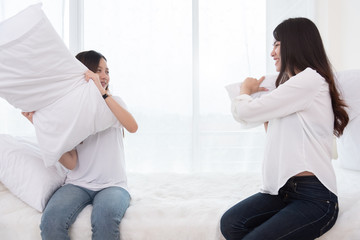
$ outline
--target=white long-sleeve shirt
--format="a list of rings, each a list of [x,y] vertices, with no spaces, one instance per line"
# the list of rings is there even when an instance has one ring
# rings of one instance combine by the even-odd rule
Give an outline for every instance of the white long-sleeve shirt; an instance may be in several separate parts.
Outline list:
[[[309,67],[290,79],[271,92],[258,98],[253,98],[246,94],[242,94],[234,98],[232,102],[232,113],[234,118],[238,121],[244,124],[256,122],[264,122],[269,121],[263,165],[263,183],[262,192],[276,195],[281,187],[285,184],[288,179],[297,174],[304,171],[313,172],[322,183],[333,193],[337,195],[336,179],[331,160],[332,158],[333,134],[334,118],[328,84],[322,76]]]

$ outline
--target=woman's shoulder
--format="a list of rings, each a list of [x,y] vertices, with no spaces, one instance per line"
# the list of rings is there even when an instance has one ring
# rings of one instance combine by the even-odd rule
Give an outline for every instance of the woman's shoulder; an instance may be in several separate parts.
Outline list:
[[[320,92],[329,90],[328,89],[328,85],[326,81],[318,72],[311,68],[307,68],[305,69],[289,79],[289,80],[282,84],[277,88],[286,89],[285,91],[289,94],[294,95],[298,94],[310,97],[311,96],[315,96]]]
[[[294,77],[310,79],[314,80],[317,79],[315,80],[325,81],[325,79],[315,70],[309,67],[307,67],[307,68],[296,75]]]
[[[322,85],[326,83],[326,80],[315,70],[309,67],[305,69],[289,79],[289,84],[294,84],[308,88],[318,88]]]

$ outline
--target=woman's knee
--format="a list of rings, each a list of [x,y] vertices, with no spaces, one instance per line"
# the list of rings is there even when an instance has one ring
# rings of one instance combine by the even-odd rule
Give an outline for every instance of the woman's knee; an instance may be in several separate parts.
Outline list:
[[[93,210],[91,216],[91,222],[93,227],[107,228],[105,227],[107,226],[114,227],[119,225],[129,205],[127,202],[123,203],[114,205],[114,204],[104,202],[106,203],[95,205],[93,206]]]
[[[66,221],[61,220],[55,216],[51,216],[50,214],[43,214],[40,225],[41,235],[43,240],[52,239],[52,240],[59,239],[69,239],[68,236],[68,232],[69,226],[67,226]]]
[[[108,209],[104,211],[101,211],[93,212],[91,218],[91,224],[93,235],[93,239],[119,239],[120,235],[120,230],[119,228],[121,220],[123,216],[123,214],[119,214],[111,211]]]
[[[236,229],[235,231],[234,226],[238,225],[238,224],[232,213],[231,211],[228,211],[224,213],[220,221],[220,228],[221,232],[226,239],[232,239],[232,233],[237,232],[240,230],[241,230],[241,226],[236,227]]]
[[[230,238],[229,237],[230,226],[226,213],[221,217],[220,222],[220,229],[222,234],[225,238],[226,239]]]
[[[249,233],[250,229],[246,226],[247,222],[247,220],[240,215],[241,214],[232,208],[230,209],[224,213],[220,221],[220,228],[221,232],[226,239],[242,239],[245,235]]]
[[[130,197],[127,191],[120,188],[114,188],[109,188],[102,191],[98,193],[93,202],[92,219],[93,222],[98,220],[103,222],[111,219],[114,221],[120,221],[124,215],[130,203]]]
[[[126,203],[122,206],[117,206],[115,207],[111,204],[107,204],[105,203],[101,205],[103,206],[93,206],[93,210],[91,216],[91,220],[93,227],[100,226],[106,227],[107,226],[112,226],[119,225],[126,211],[128,205]]]

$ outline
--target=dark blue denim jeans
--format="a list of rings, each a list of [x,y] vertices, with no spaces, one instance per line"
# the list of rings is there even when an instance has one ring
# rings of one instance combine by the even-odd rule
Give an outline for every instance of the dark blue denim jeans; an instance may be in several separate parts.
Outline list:
[[[229,240],[237,239],[256,240],[262,240],[289,239],[293,240],[304,239],[314,239],[320,236],[326,232],[335,224],[339,210],[337,196],[331,192],[314,176],[302,176],[300,177],[292,177],[287,182],[279,191],[279,195],[271,195],[262,193],[258,193],[240,202],[231,208],[222,216],[220,225],[221,231],[225,238]]]

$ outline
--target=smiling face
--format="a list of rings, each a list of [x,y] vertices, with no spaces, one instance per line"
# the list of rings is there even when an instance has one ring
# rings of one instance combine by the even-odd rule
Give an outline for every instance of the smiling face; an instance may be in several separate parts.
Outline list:
[[[102,87],[105,89],[108,87],[110,79],[109,74],[109,68],[108,68],[106,60],[103,58],[101,58],[99,62],[98,68],[97,69],[96,74],[98,74],[101,82]]]
[[[281,67],[281,63],[280,46],[280,41],[275,41],[273,47],[273,49],[271,53],[271,57],[274,59],[275,63],[276,71],[279,72],[280,72]]]

